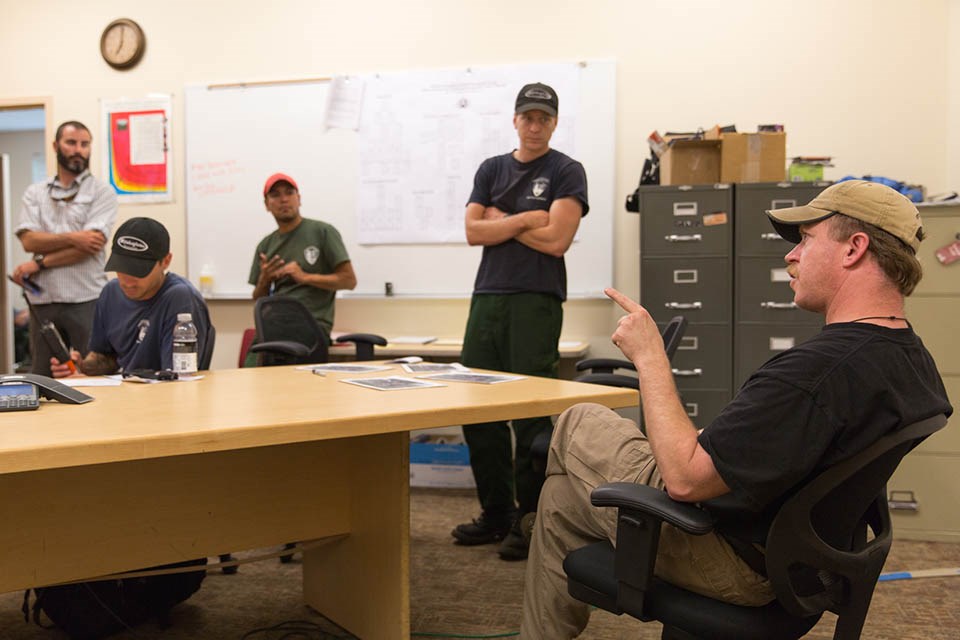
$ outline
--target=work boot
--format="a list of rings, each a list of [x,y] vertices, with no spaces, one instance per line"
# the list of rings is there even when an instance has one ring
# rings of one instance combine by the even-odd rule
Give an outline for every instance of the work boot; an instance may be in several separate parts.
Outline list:
[[[483,513],[469,523],[459,524],[450,532],[458,544],[471,546],[489,544],[503,540],[510,530],[513,514],[496,517]]]
[[[533,526],[535,519],[535,513],[531,511],[515,521],[501,543],[498,548],[498,553],[501,559],[509,561],[526,559],[528,555]]]
[[[221,568],[223,574],[232,575],[238,572],[238,565],[232,565],[230,566],[225,566]],[[219,561],[222,563],[231,562],[237,560],[230,554],[219,554]]]
[[[280,562],[284,564],[292,562],[293,558],[293,553],[288,554],[280,555]],[[289,550],[296,549],[296,543],[285,543],[284,550]]]

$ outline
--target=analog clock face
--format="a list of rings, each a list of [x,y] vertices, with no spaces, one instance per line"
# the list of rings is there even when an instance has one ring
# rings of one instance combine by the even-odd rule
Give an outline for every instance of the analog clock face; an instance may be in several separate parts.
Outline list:
[[[127,19],[121,19],[113,22],[105,29],[101,38],[101,53],[105,61],[112,66],[119,68],[131,67],[138,62],[143,53],[145,45],[145,39],[142,31],[136,23]]]

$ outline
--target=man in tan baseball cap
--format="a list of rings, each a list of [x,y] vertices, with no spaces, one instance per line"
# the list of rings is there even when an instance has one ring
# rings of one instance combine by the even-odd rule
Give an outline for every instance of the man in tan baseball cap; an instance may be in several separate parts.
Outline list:
[[[877,227],[898,238],[916,253],[923,236],[922,226],[919,212],[912,202],[901,194],[882,184],[861,180],[850,180],[835,184],[827,188],[811,202],[804,206],[766,211],[777,231],[784,239],[797,244],[801,239],[799,226],[816,222],[840,213]]]
[[[766,212],[777,230],[794,245],[784,258],[796,306],[823,316],[825,324],[821,332],[769,359],[744,382],[731,402],[700,431],[691,421],[678,393],[657,324],[647,309],[613,288],[605,292],[624,311],[611,340],[638,370],[645,430],[600,404],[580,404],[566,410],[555,423],[529,549],[520,640],[559,640],[577,637],[588,623],[590,606],[570,595],[562,562],[569,552],[595,542],[618,540],[617,511],[593,508],[591,491],[608,482],[644,484],[665,491],[675,500],[700,504],[724,496],[724,510],[715,514],[719,531],[695,536],[666,524],[661,530],[654,571],[659,579],[706,597],[746,606],[764,606],[775,598],[758,542],[766,536],[742,537],[745,530],[766,531],[785,499],[824,470],[861,451],[884,436],[920,419],[953,411],[935,363],[905,315],[905,300],[923,275],[916,253],[923,234],[917,210],[906,198],[882,184],[851,180],[829,187],[807,206]]]

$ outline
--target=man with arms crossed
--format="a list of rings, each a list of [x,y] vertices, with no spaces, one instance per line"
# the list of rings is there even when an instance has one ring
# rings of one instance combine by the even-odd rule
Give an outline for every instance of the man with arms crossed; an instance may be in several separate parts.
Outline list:
[[[274,216],[278,228],[262,240],[257,247],[249,276],[249,283],[255,286],[253,299],[273,294],[288,295],[301,301],[311,312],[328,336],[333,326],[335,294],[337,290],[355,288],[357,281],[349,256],[337,229],[329,224],[318,220],[303,218],[300,213],[301,199],[297,184],[290,176],[277,172],[268,178],[263,189],[265,207]]]
[[[57,157],[57,173],[45,182],[33,184],[24,193],[20,221],[15,231],[25,251],[33,254],[33,259],[15,267],[12,276],[19,285],[27,278],[39,287],[40,293],[31,293],[29,286],[24,290],[33,306],[30,323],[30,338],[33,373],[50,376],[50,359],[53,354],[40,332],[40,322],[52,321],[60,331],[65,343],[86,354],[96,300],[107,281],[104,271],[105,247],[117,216],[117,197],[112,187],[93,177],[88,170],[92,137],[86,126],[79,122],[69,120],[58,127],[53,144]]]
[[[173,330],[179,313],[190,313],[198,333],[198,354],[203,354],[211,322],[204,300],[191,283],[180,276],[166,271],[172,259],[169,249],[169,236],[165,227],[152,218],[131,218],[119,227],[113,240],[112,253],[104,269],[117,272],[117,278],[106,285],[97,301],[88,353],[84,358],[74,350],[70,355],[78,371],[87,375],[102,375],[138,369],[171,369],[173,356]],[[52,357],[49,361],[54,377],[66,377],[72,373],[67,364]]]
[[[748,379],[718,417],[698,434],[680,402],[658,330],[647,310],[612,288],[606,293],[626,311],[611,339],[637,367],[647,437],[633,423],[598,405],[579,405],[562,414],[555,429],[527,567],[521,638],[575,638],[588,623],[588,605],[569,597],[561,564],[567,552],[616,535],[616,510],[591,507],[590,491],[603,483],[625,481],[665,488],[673,499],[697,503],[729,493],[739,507],[737,521],[769,524],[786,497],[820,471],[859,452],[885,434],[922,419],[952,410],[934,361],[904,316],[904,297],[911,293],[923,274],[915,256],[923,235],[918,209],[907,199],[883,184],[849,180],[827,188],[807,206],[767,211],[777,232],[797,245],[785,258],[797,306],[824,315],[826,324],[817,336],[770,359]],[[726,540],[715,533],[694,537],[666,525],[662,531],[655,573],[664,580],[711,598],[758,607],[775,598],[768,580],[751,569]]]
[[[464,219],[468,244],[483,246],[462,351],[463,365],[538,376],[556,377],[559,360],[558,343],[562,325],[562,302],[567,298],[564,255],[572,243],[581,219],[588,211],[586,176],[581,164],[548,145],[557,125],[558,99],[552,87],[537,83],[524,86],[516,97],[514,123],[520,144],[512,153],[486,159],[478,169]],[[516,463],[512,455],[510,430],[505,422],[465,425],[463,431],[468,445],[482,513],[470,523],[458,525],[451,533],[459,544],[474,545],[502,541],[498,550],[501,559],[526,559],[528,546],[518,524],[525,514],[535,512],[544,475],[532,468],[530,444],[538,432],[552,427],[549,417],[511,421],[516,439]]]

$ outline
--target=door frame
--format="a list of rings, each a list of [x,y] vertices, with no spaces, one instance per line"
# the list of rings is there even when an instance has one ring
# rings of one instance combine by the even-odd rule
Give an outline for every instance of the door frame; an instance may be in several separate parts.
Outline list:
[[[0,335],[0,373],[12,373],[14,360],[12,314],[13,302],[16,298],[15,285],[6,278],[13,269],[10,244],[16,241],[12,234],[14,210],[12,203],[14,194],[9,193],[9,174],[7,162],[2,162],[3,174],[0,178],[0,234],[0,253],[3,257],[0,261]],[[55,132],[52,106],[53,102],[52,97],[26,97],[22,98],[0,98],[0,111],[43,108],[45,121],[44,142],[45,165],[49,176],[54,166],[55,158],[52,149],[53,136]]]

